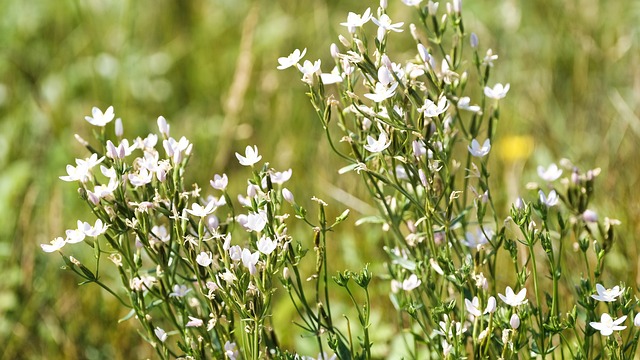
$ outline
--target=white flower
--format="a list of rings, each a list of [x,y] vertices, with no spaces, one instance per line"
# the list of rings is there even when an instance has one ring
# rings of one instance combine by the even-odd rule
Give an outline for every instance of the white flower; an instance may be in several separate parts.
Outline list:
[[[70,230],[66,230],[66,237],[65,241],[72,244],[74,243],[78,243],[84,240],[85,236],[86,236],[83,230],[81,229],[68,229]]]
[[[277,241],[272,241],[270,237],[263,236],[257,242],[257,249],[262,253],[266,255],[268,255],[273,252],[276,248],[278,244]]]
[[[197,318],[190,316],[187,317],[191,320],[184,326],[189,327],[199,327],[203,326],[204,323],[202,319]]]
[[[379,19],[374,18],[370,19],[378,26],[378,30],[377,35],[379,41],[382,41],[384,38],[384,36],[388,31],[401,32],[403,31],[402,26],[405,23],[401,22],[393,24],[390,18],[387,14],[382,14]]]
[[[178,164],[182,162],[184,155],[188,155],[191,151],[192,145],[187,138],[183,136],[178,142],[174,138],[169,138],[163,141],[163,146],[168,157],[169,157],[173,160],[174,164]]]
[[[168,335],[162,328],[158,327],[157,327],[154,329],[154,333],[156,336],[161,342],[165,342],[168,336]]]
[[[246,147],[245,152],[245,156],[243,156],[238,153],[235,154],[240,164],[244,166],[252,166],[258,162],[262,159],[262,156],[258,154],[258,150],[257,146],[254,145],[253,147],[249,146]]]
[[[207,216],[212,213],[215,209],[216,206],[215,201],[209,201],[205,206],[201,206],[201,205],[197,203],[193,203],[191,209],[186,209],[186,212],[194,216],[203,218]]]
[[[207,267],[212,264],[213,260],[212,255],[210,252],[199,252],[201,253],[196,256],[196,261],[200,266]]]
[[[343,78],[339,71],[337,67],[334,67],[331,72],[332,73],[322,73],[320,74],[320,78],[322,82],[324,85],[328,85],[337,83],[341,83],[343,80]]]
[[[242,248],[238,245],[233,245],[235,246],[231,246],[228,250],[230,258],[233,261],[240,261],[242,257]]]
[[[402,282],[402,289],[406,291],[411,291],[415,289],[421,285],[421,282],[415,274],[412,274],[410,277]]]
[[[82,229],[85,235],[90,237],[94,237],[94,238],[103,234],[106,232],[109,226],[108,224],[103,224],[102,220],[101,219],[97,219],[94,225],[95,226],[92,226],[88,223],[86,222],[82,223]],[[79,228],[80,230],[80,221],[78,221]]]
[[[488,300],[487,305],[483,312],[479,307],[480,306],[478,297],[476,296],[470,301],[467,299],[465,299],[465,307],[469,313],[475,317],[478,317],[484,314],[493,313],[496,308],[496,302],[495,297],[491,296]]]
[[[592,210],[588,209],[587,209],[583,212],[582,217],[586,222],[593,223],[597,222],[598,218],[598,216],[596,212]]]
[[[224,352],[225,356],[231,360],[235,360],[239,357],[239,353],[237,350],[237,346],[235,342],[226,341],[224,345]]]
[[[624,288],[621,289],[618,285],[610,289],[606,289],[602,284],[597,283],[596,286],[597,295],[590,295],[593,299],[604,302],[614,302],[619,296],[623,294]]]
[[[626,329],[626,326],[619,325],[624,322],[627,317],[626,315],[614,320],[612,318],[609,314],[603,313],[601,316],[600,322],[590,322],[590,326],[599,331],[602,336],[607,336],[611,335],[614,331],[618,331]]]
[[[487,86],[484,88],[484,93],[487,97],[498,100],[504,98],[508,92],[510,88],[510,84],[503,85],[499,83],[498,83],[492,88],[491,88]]]
[[[539,176],[539,177],[548,182],[552,182],[556,180],[561,176],[563,171],[562,170],[558,168],[556,164],[552,163],[549,167],[545,169],[542,165],[537,167],[537,172]]]
[[[498,59],[498,55],[493,53],[492,49],[488,49],[485,56],[483,60],[483,65],[491,67],[493,67],[493,62]]]
[[[248,249],[242,249],[242,253],[241,257],[243,265],[248,268],[251,275],[255,274],[257,270],[255,265],[256,265],[259,259],[259,252],[257,251],[253,253]]]
[[[238,216],[237,221],[248,231],[252,231],[259,232],[263,230],[267,223],[267,215],[265,211],[262,210],[257,213],[252,212],[247,215],[242,214]]]
[[[297,67],[302,74],[305,75],[312,75],[317,73],[320,72],[321,60],[316,60],[313,64],[310,60],[305,60],[303,64],[304,65],[301,65],[297,64]]]
[[[174,292],[170,293],[170,297],[183,297],[192,290],[185,285],[181,285],[175,284],[173,287],[173,291]]]
[[[507,286],[506,288],[505,295],[499,294],[498,295],[502,301],[509,305],[514,307],[525,304],[529,301],[526,298],[526,288],[524,288],[517,294],[514,293],[511,287]]]
[[[107,141],[106,148],[106,156],[112,159],[123,159],[127,156],[131,155],[132,152],[137,148],[137,144],[129,145],[128,139],[123,139],[120,144],[116,147],[110,140]]]
[[[339,24],[347,27],[350,33],[354,33],[356,28],[362,26],[366,23],[371,19],[371,11],[369,7],[362,15],[351,12],[348,13],[347,21]]]
[[[170,235],[167,230],[167,228],[163,225],[157,226],[159,225],[154,225],[151,230],[152,235],[151,236],[152,238],[157,239],[165,243],[169,241],[170,239]]]
[[[288,169],[288,170],[281,172],[274,172],[270,175],[272,183],[278,184],[282,185],[282,184],[290,179],[292,175],[292,169]],[[266,178],[264,178],[264,181],[263,188],[266,188]]]
[[[114,110],[113,106],[109,106],[105,112],[103,113],[99,108],[95,107],[92,108],[92,116],[85,116],[85,120],[91,124],[95,126],[103,127],[114,119]]]
[[[97,159],[97,154],[93,153],[89,158],[83,160],[81,159],[76,159],[76,167],[68,164],[66,168],[68,176],[59,176],[61,180],[69,182],[74,181],[79,181],[85,183],[90,180],[91,174],[90,170],[96,165],[100,163],[104,160],[104,157]]]
[[[228,178],[226,174],[222,174],[222,176],[217,174],[215,174],[213,180],[210,180],[210,185],[215,189],[224,191],[226,188],[228,184]]]
[[[555,190],[551,190],[551,191],[548,196],[545,196],[544,192],[541,190],[539,190],[539,197],[541,202],[549,207],[552,207],[558,204],[559,200],[559,196],[557,194]]]
[[[307,49],[305,48],[302,52],[298,49],[295,49],[291,54],[286,57],[282,57],[278,58],[278,62],[280,65],[276,68],[280,70],[286,69],[293,66],[298,64],[301,59],[303,58],[306,53]]]
[[[149,169],[144,168],[140,168],[138,172],[130,173],[128,177],[129,183],[135,187],[143,186],[152,182],[153,177],[153,173],[148,170]]]
[[[470,105],[470,101],[471,101],[469,97],[463,97],[458,100],[458,101],[457,105],[459,109],[468,111],[473,112],[480,112],[481,110],[480,106],[476,105]]]
[[[365,97],[377,103],[381,102],[387,99],[392,97],[395,93],[395,89],[397,88],[398,84],[396,81],[392,86],[388,88],[383,83],[379,82],[375,86],[374,92],[370,93],[364,94]]]
[[[41,247],[43,251],[49,253],[60,250],[66,243],[65,239],[61,237],[57,237],[51,241],[50,244],[41,244]]]
[[[367,137],[367,145],[364,145],[364,148],[370,152],[375,153],[381,152],[390,146],[391,140],[387,141],[387,133],[381,132],[377,140],[369,135]]]
[[[479,142],[475,139],[473,139],[471,144],[472,145],[468,146],[468,149],[471,154],[472,155],[476,157],[481,157],[480,158],[485,156],[490,152],[491,146],[490,140],[488,139],[485,140],[482,146],[480,146]]]
[[[441,96],[438,100],[437,106],[433,101],[429,99],[425,99],[424,105],[417,110],[423,113],[427,117],[435,117],[445,112],[449,105],[448,101],[445,96]]]

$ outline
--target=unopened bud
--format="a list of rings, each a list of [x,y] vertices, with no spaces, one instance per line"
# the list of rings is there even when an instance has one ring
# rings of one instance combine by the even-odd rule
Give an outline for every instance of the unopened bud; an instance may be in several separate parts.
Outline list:
[[[330,50],[331,56],[335,59],[337,59],[339,54],[339,50],[337,45],[334,43],[333,42],[330,46]]]
[[[294,196],[291,191],[286,188],[283,188],[282,191],[282,195],[285,200],[291,204],[295,203],[294,202]]]
[[[478,46],[479,41],[477,36],[475,33],[471,33],[470,38],[470,44],[472,48],[476,49]]]
[[[123,126],[121,118],[117,118],[115,121],[115,133],[116,137],[121,138],[123,135]]]
[[[430,0],[428,3],[428,11],[429,15],[434,16],[435,16],[438,10],[439,3],[438,2],[434,2]]]
[[[351,42],[346,38],[342,35],[339,35],[338,38],[341,43],[345,46],[347,47],[351,47]]]
[[[282,274],[284,279],[287,280],[290,278],[290,275],[288,267],[284,267],[283,270]]]
[[[163,116],[159,116],[157,120],[158,127],[160,132],[163,136],[168,138],[169,137],[170,127],[166,120]]]
[[[510,324],[512,328],[512,329],[517,330],[520,325],[520,321],[519,316],[515,313],[511,316],[510,320]]]
[[[388,5],[388,1],[386,0],[380,0],[380,8],[382,9],[386,9]]]
[[[411,35],[412,36],[414,40],[418,41],[419,38],[416,26],[415,24],[411,23],[409,27]]]

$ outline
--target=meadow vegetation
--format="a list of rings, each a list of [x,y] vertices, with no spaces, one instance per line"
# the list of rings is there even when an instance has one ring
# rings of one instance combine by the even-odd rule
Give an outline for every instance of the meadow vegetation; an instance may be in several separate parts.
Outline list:
[[[0,265],[4,271],[0,285],[0,358],[98,359],[154,357],[155,351],[137,335],[141,328],[135,321],[116,322],[128,313],[114,297],[94,284],[78,286],[79,279],[73,272],[60,270],[64,259],[44,253],[40,247],[71,228],[90,211],[73,186],[58,179],[73,158],[84,158],[85,148],[73,139],[76,133],[89,140],[93,131],[84,119],[94,105],[104,110],[113,104],[129,138],[156,132],[158,115],[167,117],[174,137],[186,136],[194,145],[184,182],[206,184],[217,174],[226,173],[232,179],[244,179],[248,175],[234,154],[255,143],[273,168],[292,169],[294,175],[287,186],[296,196],[296,201],[316,215],[313,194],[327,202],[327,218],[332,219],[351,208],[351,216],[327,236],[330,275],[346,269],[358,272],[368,263],[374,276],[369,289],[372,294],[370,322],[383,325],[372,327],[373,356],[386,356],[400,344],[393,344],[395,325],[380,322],[392,308],[384,247],[390,235],[376,223],[355,224],[358,219],[377,214],[376,205],[355,171],[340,175],[337,170],[349,164],[331,151],[320,123],[296,71],[277,71],[277,59],[297,48],[307,48],[307,59],[321,58],[323,64],[334,64],[328,47],[346,29],[338,24],[346,20],[349,10],[360,13],[379,4],[363,4],[359,1],[257,1],[109,2],[71,0],[62,2],[12,1],[2,2],[0,74]],[[600,279],[610,288],[623,281],[636,295],[639,281],[638,247],[640,200],[637,190],[640,168],[636,162],[640,125],[640,28],[640,3],[589,0],[503,1],[480,2],[468,0],[464,4],[465,29],[477,33],[483,52],[490,47],[498,56],[491,83],[510,83],[509,95],[501,101],[498,128],[489,163],[493,207],[490,216],[505,219],[518,196],[537,197],[525,184],[540,181],[536,169],[566,158],[581,169],[600,168],[589,209],[620,220]],[[308,355],[318,353],[313,339],[301,338],[296,328],[287,325],[296,320],[291,305],[274,305],[274,320],[286,324],[279,335],[283,346]],[[413,9],[397,1],[390,1],[388,11],[396,21],[417,22]],[[313,233],[304,225],[290,227],[289,234],[308,248],[313,248]],[[334,313],[356,316],[347,296],[339,295],[332,304]],[[390,50],[415,49],[415,42],[407,35],[394,37]],[[229,192],[244,193],[247,185],[245,181],[229,182]],[[82,262],[92,260],[93,251],[73,252]],[[115,271],[104,280],[115,284]]]

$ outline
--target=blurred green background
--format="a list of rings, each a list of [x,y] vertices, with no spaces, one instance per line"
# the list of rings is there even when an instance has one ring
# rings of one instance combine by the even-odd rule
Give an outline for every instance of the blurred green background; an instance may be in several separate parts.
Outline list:
[[[156,129],[156,116],[163,115],[169,120],[173,137],[186,136],[195,144],[189,180],[204,184],[216,173],[228,172],[230,179],[244,179],[247,174],[237,166],[233,153],[253,143],[277,170],[293,168],[294,177],[288,185],[303,203],[314,194],[330,203],[330,209],[337,214],[348,206],[359,205],[356,210],[368,212],[365,195],[357,189],[356,177],[336,175],[342,164],[329,150],[296,71],[276,71],[278,56],[286,56],[295,48],[308,48],[307,59],[322,58],[325,72],[332,68],[328,47],[344,29],[338,25],[349,11],[361,12],[376,1],[346,0],[195,0],[191,1],[7,0],[0,3],[0,263],[0,359],[130,359],[151,357],[153,353],[137,334],[135,322],[116,323],[127,312],[97,286],[79,287],[73,274],[61,270],[62,259],[42,252],[39,245],[65,233],[79,219],[90,219],[73,186],[58,179],[67,165],[87,153],[72,137],[76,133],[91,139],[90,126],[83,120],[94,105],[104,109],[111,104],[124,123],[126,137],[143,136]],[[511,90],[501,107],[500,142],[492,173],[495,189],[501,189],[504,200],[525,192],[524,183],[536,180],[535,167],[568,158],[582,168],[601,167],[595,207],[599,214],[621,219],[620,237],[613,250],[618,261],[610,261],[612,280],[638,284],[638,236],[640,232],[640,160],[640,1],[572,0],[465,0],[466,29],[478,33],[481,48],[493,48],[499,55],[492,82],[511,83]],[[378,229],[355,232],[353,222],[361,214],[356,211],[335,239],[335,271],[345,268],[356,270],[366,262],[380,261]],[[413,12],[398,0],[390,0],[390,15],[395,21],[416,22]],[[408,33],[391,35],[393,40],[414,48]],[[365,200],[364,204],[345,197],[341,189]],[[384,347],[385,327],[379,327],[379,346]],[[379,282],[384,292],[389,284]]]

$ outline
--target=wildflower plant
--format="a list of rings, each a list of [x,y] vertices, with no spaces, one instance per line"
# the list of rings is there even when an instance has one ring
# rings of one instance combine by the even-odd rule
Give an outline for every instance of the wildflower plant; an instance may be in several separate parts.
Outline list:
[[[602,348],[610,358],[628,358],[634,355],[640,333],[635,328],[618,341],[608,337],[626,329],[625,321],[637,309],[638,299],[624,284],[606,290],[603,284],[607,256],[614,241],[616,220],[600,219],[589,207],[599,169],[583,172],[564,159],[562,165],[537,168],[543,184],[530,184],[531,195],[518,200],[507,212],[497,208],[489,168],[500,112],[500,103],[506,99],[511,85],[491,80],[500,59],[491,49],[482,50],[478,36],[465,30],[460,0],[445,3],[401,0],[415,11],[416,24],[398,23],[383,0],[374,12],[369,7],[362,14],[350,13],[342,25],[347,29],[329,49],[334,63],[327,67],[318,60],[297,65],[332,150],[347,163],[339,173],[357,172],[379,210],[379,218],[372,222],[383,224],[391,302],[397,311],[397,325],[407,334],[404,339],[411,358],[518,358],[519,353],[544,357],[559,354],[576,358],[597,358]],[[402,36],[411,38],[413,49],[393,54],[390,45]],[[288,59],[297,58],[297,50]]]
[[[327,285],[326,234],[349,215],[347,210],[330,224],[326,218],[324,208],[327,204],[318,199],[319,219],[317,223],[308,218],[305,209],[297,205],[292,193],[282,185],[292,177],[292,170],[278,172],[263,163],[257,147],[248,145],[244,154],[235,153],[239,163],[250,170],[246,193],[233,196],[228,191],[229,177],[225,174],[216,174],[206,189],[185,185],[185,172],[194,147],[184,136],[177,140],[170,135],[170,127],[164,117],[157,118],[159,133],[129,141],[123,137],[123,126],[120,119],[115,123],[116,140],[107,139],[105,127],[114,119],[113,106],[103,113],[95,107],[87,121],[96,127],[97,145],[76,137],[92,153],[88,158],[76,160],[76,166],[70,165],[61,180],[78,184],[78,191],[98,220],[93,223],[78,221],[77,228],[66,230],[66,237],[57,237],[49,244],[41,244],[43,252],[60,252],[68,269],[83,279],[82,284],[95,283],[116,297],[131,312],[120,321],[136,318],[142,327],[141,336],[155,348],[160,358],[196,358],[256,359],[268,357],[295,357],[279,347],[272,318],[272,302],[277,288],[286,290],[301,319],[301,327],[317,338],[320,352],[329,351],[325,334],[331,336],[328,346],[345,353],[347,338],[332,324]],[[306,252],[301,242],[293,240],[288,232],[289,212],[313,230],[316,264],[313,275],[305,274],[301,262]],[[85,264],[69,254],[81,243],[93,249],[94,258],[91,264]],[[119,275],[121,287],[103,279],[104,258],[111,260]],[[370,277],[366,271],[356,277],[359,285],[366,289]],[[343,277],[344,287],[352,275],[346,272]],[[315,283],[311,292],[307,283]]]
[[[329,275],[327,234],[348,216],[348,210],[331,222],[325,214],[326,203],[316,197],[318,220],[312,220],[284,185],[292,176],[291,170],[277,171],[264,162],[256,145],[235,156],[248,173],[246,192],[232,197],[227,174],[216,174],[206,188],[184,183],[193,146],[187,138],[173,139],[167,119],[158,117],[158,133],[131,140],[124,138],[123,124],[111,106],[104,112],[96,107],[86,119],[95,128],[96,144],[77,137],[91,155],[68,166],[61,180],[74,183],[97,220],[77,221],[77,227],[41,246],[45,252],[62,254],[67,269],[114,295],[130,312],[122,321],[134,318],[140,323],[142,337],[155,348],[160,358],[232,359],[305,358],[279,345],[278,328],[290,325],[273,323],[272,308],[279,288],[293,305],[302,334],[315,338],[321,358],[368,359],[373,357],[371,309],[373,296],[382,295],[396,311],[395,324],[407,358],[422,359],[565,357],[588,359],[604,356],[615,359],[633,358],[640,338],[638,304],[634,288],[604,277],[618,221],[598,215],[591,207],[598,169],[582,171],[567,160],[537,168],[541,183],[529,183],[527,192],[505,211],[497,205],[496,186],[489,171],[500,117],[500,103],[509,97],[510,85],[491,80],[500,59],[491,49],[483,50],[478,36],[465,30],[461,0],[444,3],[419,0],[401,0],[415,11],[415,24],[397,20],[382,0],[376,9],[347,14],[343,34],[329,49],[334,62],[329,73],[320,60],[305,60],[307,48],[277,59],[279,70],[298,70],[332,150],[346,163],[338,173],[357,172],[379,210],[368,222],[383,225],[386,259],[379,261],[387,273],[375,277],[368,268]],[[357,316],[357,322],[347,319],[347,329],[336,325],[329,282],[341,287]],[[307,244],[290,236],[288,227],[295,219],[311,228],[312,240]],[[110,259],[119,277],[120,287],[103,280],[103,258]],[[93,248],[93,263],[86,264],[67,254],[82,245]],[[408,50],[394,55],[389,44],[404,36],[412,43]],[[388,294],[371,294],[369,284],[388,281]],[[313,250],[315,263],[305,267],[307,247]],[[351,327],[359,324],[360,336],[354,340]],[[115,138],[106,137],[113,121]]]

